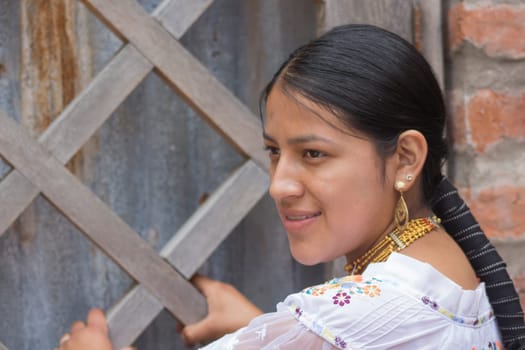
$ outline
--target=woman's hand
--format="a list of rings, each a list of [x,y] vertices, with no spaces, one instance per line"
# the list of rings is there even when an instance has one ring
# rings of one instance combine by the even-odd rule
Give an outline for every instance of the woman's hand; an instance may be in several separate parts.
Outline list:
[[[181,333],[183,340],[189,345],[215,339],[232,332],[247,325],[251,320],[263,312],[253,304],[243,295],[231,285],[210,279],[203,276],[197,275],[192,280],[196,287],[204,294],[207,299],[208,307],[208,315],[202,320],[197,323],[183,327]]]
[[[99,309],[92,309],[88,314],[86,323],[79,321],[75,322],[71,327],[70,333],[66,333],[60,340],[60,344],[58,350],[113,350],[112,345],[109,339],[107,322],[103,312]],[[131,350],[131,348],[125,348],[124,350]]]

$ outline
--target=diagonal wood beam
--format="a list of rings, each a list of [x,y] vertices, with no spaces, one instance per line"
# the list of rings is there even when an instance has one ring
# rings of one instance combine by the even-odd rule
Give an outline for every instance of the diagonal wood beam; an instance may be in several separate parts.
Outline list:
[[[118,35],[128,40],[146,57],[153,63],[161,75],[172,84],[177,93],[189,104],[209,123],[243,154],[253,159],[263,169],[268,169],[268,159],[262,148],[261,128],[256,117],[196,59],[157,21],[149,16],[140,5],[134,0],[107,1],[103,0],[81,0],[89,7]]]
[[[208,199],[187,221],[164,247],[159,254],[170,261],[184,277],[190,278],[215,249],[228,235],[231,231],[253,207],[266,192],[268,187],[268,177],[265,171],[260,168],[252,161],[248,160],[243,166],[235,171]],[[126,294],[108,313],[108,319],[112,342],[116,350],[132,344],[135,340],[163,309],[163,305],[149,294],[146,288],[138,284]]]
[[[191,284],[163,259],[135,232],[106,205],[36,141],[29,134],[25,129],[0,111],[0,154],[43,193],[64,215],[113,260],[141,284],[171,312],[184,323],[194,323],[206,315],[206,300]]]
[[[124,100],[148,74],[155,67],[137,51],[133,46],[128,44],[124,47],[52,123],[38,139],[63,165],[69,161]],[[0,237],[39,194],[39,190],[30,183],[15,168],[0,184],[0,202],[11,203],[0,211]],[[181,37],[190,26],[207,8],[214,0],[193,0],[189,2],[182,0],[165,0],[152,14],[176,37]]]

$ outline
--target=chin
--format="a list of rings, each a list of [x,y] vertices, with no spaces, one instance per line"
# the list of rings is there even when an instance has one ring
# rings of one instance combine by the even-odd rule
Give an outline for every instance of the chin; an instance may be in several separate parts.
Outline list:
[[[311,266],[329,261],[331,260],[324,257],[299,250],[290,247],[291,254],[294,259],[295,260],[302,265]]]

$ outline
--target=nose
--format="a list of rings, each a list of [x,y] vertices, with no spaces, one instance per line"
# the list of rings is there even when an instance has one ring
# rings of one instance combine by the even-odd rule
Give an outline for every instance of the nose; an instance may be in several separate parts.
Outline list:
[[[271,181],[269,191],[271,197],[278,203],[284,200],[291,199],[302,196],[304,192],[304,187],[300,179],[298,169],[292,164],[291,164],[282,157],[270,172]]]

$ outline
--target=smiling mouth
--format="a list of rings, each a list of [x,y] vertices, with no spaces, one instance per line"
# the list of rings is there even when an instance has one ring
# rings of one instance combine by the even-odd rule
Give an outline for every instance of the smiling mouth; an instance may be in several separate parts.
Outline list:
[[[321,212],[318,212],[313,214],[307,215],[298,215],[294,216],[290,215],[285,216],[286,219],[290,221],[299,221],[309,219],[321,215]]]

